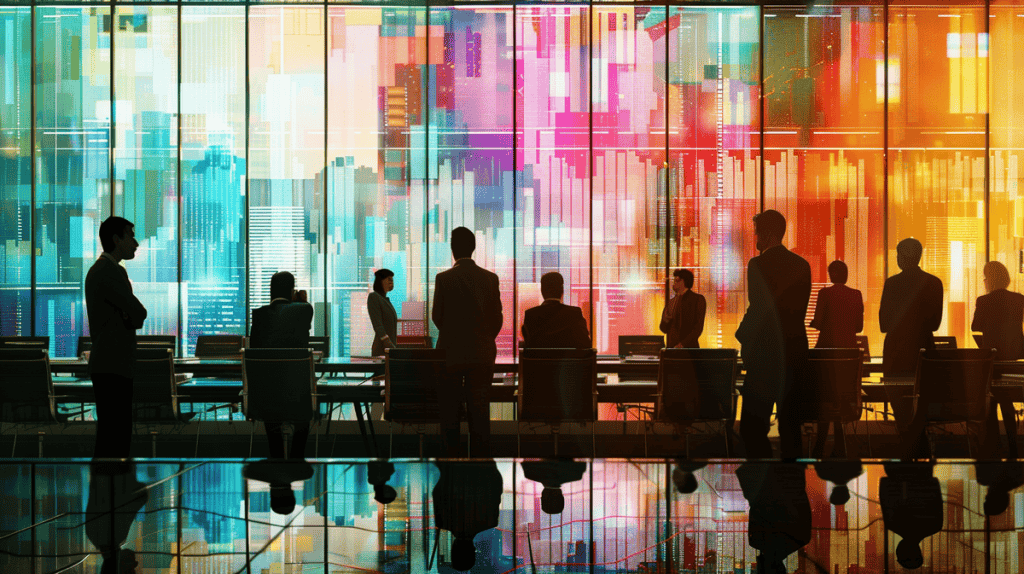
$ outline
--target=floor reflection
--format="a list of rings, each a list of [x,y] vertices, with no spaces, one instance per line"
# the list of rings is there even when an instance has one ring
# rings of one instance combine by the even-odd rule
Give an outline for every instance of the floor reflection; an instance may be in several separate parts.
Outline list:
[[[0,572],[164,573],[334,572],[681,572],[685,573],[824,572],[882,572],[916,568],[923,572],[1017,572],[1024,521],[1024,465],[1017,463],[925,463],[825,461],[814,464],[751,463],[644,460],[548,460],[407,461],[397,460],[287,462],[275,461],[136,461],[130,464],[93,465],[86,461],[11,462],[0,466]]]

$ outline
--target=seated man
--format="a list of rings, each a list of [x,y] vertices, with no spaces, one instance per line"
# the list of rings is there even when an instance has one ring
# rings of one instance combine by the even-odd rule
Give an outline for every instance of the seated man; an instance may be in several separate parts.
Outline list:
[[[526,311],[522,328],[524,348],[564,348],[587,349],[591,348],[591,341],[585,319],[580,308],[563,304],[564,280],[559,272],[550,272],[543,275],[540,282],[544,303]]]
[[[295,279],[290,272],[278,272],[272,276],[270,286],[271,304],[253,310],[249,346],[253,348],[307,348],[309,344],[309,333],[313,316],[313,308],[306,300],[306,292],[294,290]],[[287,422],[294,425],[294,436],[288,458],[303,458],[309,429],[309,421],[265,421],[270,451],[270,459],[286,458],[282,429],[282,425]]]

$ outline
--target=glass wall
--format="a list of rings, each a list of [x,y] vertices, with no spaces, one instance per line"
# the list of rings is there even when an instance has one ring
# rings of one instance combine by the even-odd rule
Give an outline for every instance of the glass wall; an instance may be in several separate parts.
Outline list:
[[[85,273],[99,253],[97,225],[113,212],[135,221],[141,249],[126,268],[150,315],[144,333],[177,335],[188,355],[198,334],[246,333],[251,308],[268,303],[270,274],[289,269],[316,309],[313,334],[330,337],[332,356],[368,355],[372,336],[364,304],[376,268],[394,270],[396,289],[390,293],[405,335],[437,334],[428,318],[435,274],[450,266],[449,231],[462,224],[478,233],[477,261],[500,276],[505,320],[498,352],[514,356],[524,310],[540,302],[539,277],[556,269],[566,278],[566,301],[582,307],[600,353],[615,353],[618,335],[657,333],[673,268],[690,267],[709,305],[702,346],[736,346],[734,331],[746,307],[745,263],[755,254],[751,217],[764,208],[780,209],[790,221],[785,243],[811,263],[815,291],[828,283],[827,264],[841,258],[866,302],[865,332],[876,355],[881,347],[876,311],[884,276],[897,272],[894,248],[901,238],[916,236],[926,245],[922,266],[945,285],[944,323],[938,332],[971,347],[970,322],[985,260],[997,259],[1013,270],[1013,289],[1024,266],[1024,200],[1018,194],[1021,141],[1017,41],[1024,5],[1012,0],[928,4],[876,0],[850,3],[633,5],[629,3],[413,6],[198,4],[22,5],[0,8],[0,260],[0,335],[50,335],[53,355],[73,355],[77,336],[88,334],[82,291]]]

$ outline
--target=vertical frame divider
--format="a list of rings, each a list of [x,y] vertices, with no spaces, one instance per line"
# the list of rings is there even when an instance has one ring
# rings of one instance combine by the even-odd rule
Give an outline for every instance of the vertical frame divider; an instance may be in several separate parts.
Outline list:
[[[985,0],[985,34],[988,43],[985,66],[986,91],[985,112],[984,116],[985,122],[984,136],[985,140],[984,171],[984,228],[985,262],[991,261],[990,204],[990,189],[991,183],[990,172],[991,166],[990,162],[991,150],[990,144],[991,92],[992,81],[990,72],[991,68],[992,46],[990,32],[991,0]],[[986,573],[989,564],[986,560]],[[986,545],[986,556],[988,554]]]
[[[595,348],[600,348],[596,339],[598,332],[595,322],[594,273],[594,190],[594,168],[593,123],[593,88],[594,12],[593,0],[590,0],[587,6],[588,14],[586,19],[588,38],[587,84],[588,92],[588,105],[589,183],[588,187],[589,201],[588,217],[589,221],[589,246],[588,253],[590,300],[588,318],[592,333],[591,340]],[[593,560],[591,560],[591,574],[593,574]],[[591,536],[591,545],[593,541]]]
[[[766,18],[765,11],[765,4],[763,0],[759,6],[760,14],[758,20],[759,50],[758,49],[759,61],[758,77],[759,87],[759,155],[759,212],[763,212],[765,203],[765,183],[766,163],[764,138],[765,140],[765,77],[764,73],[765,59],[764,27]]]
[[[326,0],[323,1],[324,61],[323,65],[324,73],[324,134],[323,138],[324,146],[323,155],[324,159],[323,186],[323,235],[322,239],[324,263],[323,262],[324,314],[323,326],[325,337],[330,337],[331,333],[330,322],[330,309],[328,285],[329,285],[330,257],[328,246],[329,224],[329,214],[330,172],[328,155],[329,97],[328,64],[329,53],[328,38],[330,29],[329,24],[329,7]],[[332,337],[334,346],[338,344],[337,339]],[[330,345],[327,351],[330,352]]]
[[[187,333],[184,329],[185,319],[188,311],[183,309],[184,305],[182,282],[183,226],[184,220],[182,212],[185,204],[182,194],[182,122],[181,111],[182,59],[182,1],[178,0],[177,5],[177,134],[177,161],[176,178],[177,200],[177,261],[178,321],[177,336],[179,343],[179,356],[186,357],[188,350]]]
[[[518,357],[518,339],[516,325],[518,318],[518,252],[517,248],[519,239],[518,226],[522,221],[518,213],[518,195],[521,187],[520,174],[518,167],[518,115],[517,111],[518,89],[518,25],[517,14],[518,6],[517,1],[513,0],[512,4],[511,21],[513,35],[512,72],[512,156],[513,186],[512,206],[513,226],[513,241],[512,245],[513,253],[512,263],[513,277],[513,302],[512,355],[514,359]],[[571,276],[570,272],[570,294],[571,292]],[[525,228],[522,233],[525,237]]]
[[[116,215],[116,184],[115,161],[116,139],[116,99],[115,94],[116,52],[115,47],[116,37],[118,0],[111,0],[110,13],[110,26],[108,32],[110,36],[110,77],[109,81],[110,109],[109,136],[108,140],[109,180],[109,198],[110,216]]]
[[[36,286],[37,269],[36,244],[37,215],[36,210],[36,180],[37,176],[36,161],[36,60],[36,15],[37,7],[34,3],[30,8],[30,115],[30,204],[29,208],[30,216],[29,232],[30,252],[30,266],[29,335],[36,335],[36,321],[37,317],[36,302],[37,295]],[[24,333],[23,325],[19,332]]]
[[[883,32],[882,36],[883,50],[883,111],[882,115],[883,123],[883,203],[882,207],[883,229],[883,278],[887,278],[889,274],[889,225],[888,216],[889,194],[889,139],[888,125],[889,103],[889,0],[885,0],[883,7]]]
[[[247,337],[249,334],[249,322],[251,303],[250,299],[251,283],[249,275],[250,261],[250,247],[249,243],[250,227],[250,182],[252,170],[250,164],[249,152],[250,148],[250,87],[249,61],[250,57],[249,40],[249,21],[250,5],[248,1],[244,6],[244,31],[245,105],[245,122],[244,126],[245,140],[245,172],[244,203],[243,207],[244,213],[244,225],[245,267],[242,273],[242,279],[245,290],[245,315],[243,321],[243,332]]]

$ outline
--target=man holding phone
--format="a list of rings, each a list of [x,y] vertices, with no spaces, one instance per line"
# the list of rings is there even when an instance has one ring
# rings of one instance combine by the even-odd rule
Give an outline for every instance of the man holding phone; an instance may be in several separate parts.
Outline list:
[[[306,291],[295,291],[295,277],[289,272],[277,272],[271,277],[270,288],[271,304],[253,310],[249,339],[249,348],[309,348],[309,334],[313,317],[313,307],[308,303]],[[309,429],[308,421],[294,422],[295,429],[291,452],[285,453],[281,426],[285,421],[265,421],[270,451],[270,458],[303,458]]]

